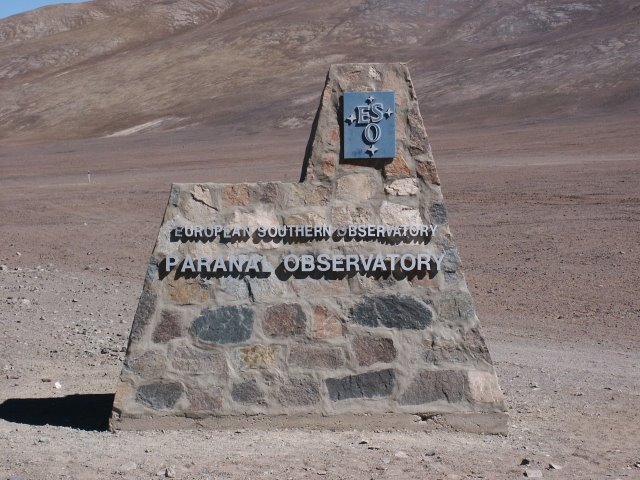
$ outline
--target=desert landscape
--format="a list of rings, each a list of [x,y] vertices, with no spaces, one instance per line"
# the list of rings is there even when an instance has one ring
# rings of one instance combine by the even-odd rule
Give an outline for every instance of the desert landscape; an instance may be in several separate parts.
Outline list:
[[[640,140],[640,4],[633,1],[352,1],[98,0],[81,4],[52,6],[0,20],[0,217],[2,221],[0,341],[0,478],[67,478],[413,478],[640,478],[639,424],[640,386],[640,303],[637,284],[640,255]],[[256,428],[249,419],[234,427],[109,433],[108,418],[148,260],[173,182],[297,181],[327,69],[331,63],[406,61],[413,77],[465,273],[506,400],[510,421],[509,436],[486,436],[425,427],[425,432],[382,429],[364,421],[360,429],[302,428],[284,420],[278,428]]]

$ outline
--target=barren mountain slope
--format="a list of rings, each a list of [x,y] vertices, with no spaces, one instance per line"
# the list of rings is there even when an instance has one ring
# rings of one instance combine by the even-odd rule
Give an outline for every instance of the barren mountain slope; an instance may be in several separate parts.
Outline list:
[[[275,0],[97,0],[83,4],[48,7],[0,21],[0,138],[3,143],[124,134],[198,125],[232,125],[252,132],[308,125],[317,105],[319,82],[330,63],[358,61],[408,61],[429,124],[495,124],[600,114],[636,117],[640,109],[640,3],[628,0],[586,1],[412,0],[327,1]]]

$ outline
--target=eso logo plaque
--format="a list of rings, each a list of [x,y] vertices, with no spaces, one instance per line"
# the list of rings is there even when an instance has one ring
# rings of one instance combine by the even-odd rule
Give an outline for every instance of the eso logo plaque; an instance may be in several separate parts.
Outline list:
[[[345,159],[394,158],[396,149],[395,128],[395,91],[378,91],[376,92],[345,92],[343,98],[343,150]]]

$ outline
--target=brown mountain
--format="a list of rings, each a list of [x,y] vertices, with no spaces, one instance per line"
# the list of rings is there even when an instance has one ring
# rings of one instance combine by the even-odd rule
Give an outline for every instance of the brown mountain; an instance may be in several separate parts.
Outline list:
[[[330,63],[408,61],[427,125],[458,127],[508,125],[596,118],[637,119],[640,108],[640,2],[625,0],[550,1],[546,0],[345,0],[341,1],[257,0],[97,0],[90,2],[46,7],[0,21],[0,142],[7,144],[182,129],[205,132],[229,127],[246,133],[308,126],[316,108],[325,73]]]

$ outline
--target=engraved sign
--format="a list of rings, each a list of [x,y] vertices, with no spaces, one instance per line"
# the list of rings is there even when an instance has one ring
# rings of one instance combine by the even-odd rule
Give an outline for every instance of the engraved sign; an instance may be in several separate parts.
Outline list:
[[[343,150],[345,159],[395,158],[395,93],[391,91],[379,91],[377,92],[345,92],[343,98]]]

